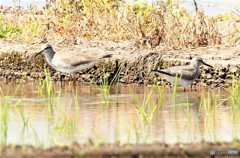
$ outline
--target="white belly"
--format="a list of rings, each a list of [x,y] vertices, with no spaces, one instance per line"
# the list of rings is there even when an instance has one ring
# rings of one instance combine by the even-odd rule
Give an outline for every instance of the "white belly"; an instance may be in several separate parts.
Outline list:
[[[177,85],[180,86],[185,87],[191,84],[193,84],[191,83],[195,80],[186,80],[179,78],[177,80]],[[163,74],[160,74],[160,76],[161,76],[173,85],[174,85],[175,81],[176,81],[176,77],[171,76]]]
[[[91,68],[93,66],[94,66],[95,63],[89,63],[87,64],[83,64],[76,66],[71,66],[66,64],[64,65],[52,65],[53,68],[58,71],[66,73],[72,73],[80,71],[84,69]]]

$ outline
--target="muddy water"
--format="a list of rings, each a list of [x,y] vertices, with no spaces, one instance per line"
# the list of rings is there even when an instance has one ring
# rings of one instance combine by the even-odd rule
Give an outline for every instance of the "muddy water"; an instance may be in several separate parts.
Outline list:
[[[0,139],[1,143],[12,144],[32,144],[38,146],[49,146],[57,144],[68,144],[73,142],[98,144],[101,143],[150,143],[154,142],[177,143],[189,143],[205,141],[212,142],[225,141],[229,142],[240,138],[240,125],[238,119],[234,119],[229,100],[230,96],[228,92],[224,90],[209,90],[182,92],[177,93],[175,102],[172,90],[159,88],[155,87],[121,86],[111,88],[107,101],[104,100],[102,94],[95,85],[86,86],[69,83],[62,84],[58,83],[54,84],[54,96],[40,95],[39,85],[34,82],[23,83],[20,87],[17,83],[8,83],[2,81],[0,84],[2,90],[0,99],[1,103],[0,121],[1,127]],[[214,99],[216,102],[216,109],[212,108]],[[210,101],[211,107],[207,110],[208,101]]]

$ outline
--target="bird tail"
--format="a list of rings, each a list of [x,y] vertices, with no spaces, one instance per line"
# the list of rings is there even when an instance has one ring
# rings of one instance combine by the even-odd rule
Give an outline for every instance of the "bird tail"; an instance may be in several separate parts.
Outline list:
[[[99,59],[111,58],[113,54],[108,54],[103,56]]]

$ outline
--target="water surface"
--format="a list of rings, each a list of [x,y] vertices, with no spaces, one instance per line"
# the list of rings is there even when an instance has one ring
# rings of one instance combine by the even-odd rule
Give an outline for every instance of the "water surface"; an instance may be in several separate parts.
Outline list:
[[[75,141],[81,143],[92,143],[96,144],[103,143],[150,143],[154,142],[177,143],[194,143],[204,141],[209,142],[228,141],[239,140],[240,134],[240,125],[236,118],[231,110],[229,93],[223,90],[213,90],[181,92],[177,93],[176,104],[172,90],[166,89],[164,93],[162,88],[152,87],[126,86],[112,87],[111,92],[106,103],[98,88],[94,85],[85,86],[81,85],[74,85],[70,83],[60,84],[54,84],[55,96],[41,96],[39,93],[39,85],[34,82],[23,83],[22,85],[12,83],[0,82],[0,87],[2,91],[1,98],[1,110],[0,117],[1,131],[6,131],[1,133],[1,143],[12,144],[31,144],[39,146],[46,146],[60,144],[69,144]],[[216,101],[216,105],[215,110],[213,110],[214,100]],[[208,101],[212,107],[207,110]],[[7,108],[3,107],[10,106]]]

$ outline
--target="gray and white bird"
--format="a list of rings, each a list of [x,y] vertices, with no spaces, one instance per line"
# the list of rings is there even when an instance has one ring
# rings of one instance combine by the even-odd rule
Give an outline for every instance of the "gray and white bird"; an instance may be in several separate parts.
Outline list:
[[[40,54],[43,53],[49,65],[51,65],[51,67],[58,71],[66,73],[73,73],[79,71],[83,69],[89,68],[93,66],[98,62],[99,62],[103,59],[112,57],[112,54],[110,54],[97,58],[99,57],[94,57],[84,56],[81,54],[75,52],[67,53],[59,53],[55,52],[50,44],[46,44],[41,47],[41,51],[35,54],[35,57]]]
[[[184,91],[186,91],[186,87],[191,84],[192,84],[194,80],[195,80],[199,77],[200,73],[200,67],[202,64],[212,68],[212,66],[204,62],[203,61],[201,57],[194,57],[191,61],[189,65],[181,66],[175,66],[168,68],[160,70],[155,70],[155,72],[159,73],[161,77],[162,77],[172,84],[172,86],[175,82],[176,76],[178,77],[178,86],[182,86],[184,89]]]

